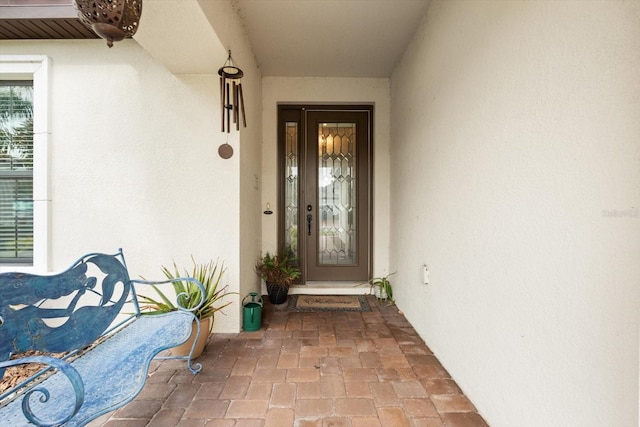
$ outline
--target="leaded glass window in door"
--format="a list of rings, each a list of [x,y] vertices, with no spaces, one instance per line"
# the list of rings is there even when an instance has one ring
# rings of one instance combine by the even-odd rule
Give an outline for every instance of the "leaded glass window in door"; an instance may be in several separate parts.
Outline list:
[[[319,222],[318,251],[319,265],[352,265],[357,263],[356,216],[357,185],[356,178],[356,123],[319,123],[318,128],[318,206]]]
[[[298,156],[299,142],[298,138],[299,132],[299,127],[297,122],[285,122],[285,179],[284,187],[285,231],[284,236],[286,249],[292,251],[294,258],[299,258],[298,239],[298,229],[299,183],[298,172],[299,154]]]

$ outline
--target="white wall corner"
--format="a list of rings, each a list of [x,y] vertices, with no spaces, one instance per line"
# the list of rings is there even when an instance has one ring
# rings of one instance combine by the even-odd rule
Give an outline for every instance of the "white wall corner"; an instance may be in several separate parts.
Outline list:
[[[196,0],[146,0],[140,22],[140,27],[134,38],[154,59],[162,64],[174,74],[215,74],[226,57],[227,53],[200,6]]]

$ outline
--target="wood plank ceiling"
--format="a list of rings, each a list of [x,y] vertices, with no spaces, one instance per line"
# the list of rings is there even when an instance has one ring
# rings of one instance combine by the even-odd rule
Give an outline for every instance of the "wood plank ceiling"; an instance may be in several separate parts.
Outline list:
[[[73,5],[72,0],[0,0],[0,40],[5,39],[92,39],[99,38],[95,33],[81,23],[77,17],[77,12]]]

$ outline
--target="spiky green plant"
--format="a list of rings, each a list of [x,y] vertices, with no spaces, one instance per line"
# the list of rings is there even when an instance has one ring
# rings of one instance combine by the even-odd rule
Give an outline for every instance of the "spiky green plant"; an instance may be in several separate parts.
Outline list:
[[[219,266],[217,261],[212,261],[198,265],[192,256],[193,268],[191,272],[184,269],[182,273],[174,261],[172,270],[162,265],[162,271],[169,280],[188,277],[198,280],[203,286],[205,290],[204,303],[193,313],[200,319],[210,318],[233,302],[229,301],[221,304],[220,300],[236,292],[228,292],[228,285],[221,286],[221,280],[225,269],[223,263]],[[165,313],[178,310],[178,306],[159,289],[156,285],[152,285],[159,298],[157,299],[143,295],[139,296],[144,304],[141,308],[144,314],[152,315]],[[188,281],[177,281],[172,283],[177,301],[181,306],[187,309],[191,309],[197,306],[201,299],[201,292],[197,285]]]
[[[367,283],[370,285],[371,291],[373,293],[377,296],[380,301],[387,300],[391,303],[394,303],[392,285],[388,277],[396,273],[394,272],[386,276],[378,277],[370,279]],[[377,293],[374,289],[378,289]]]

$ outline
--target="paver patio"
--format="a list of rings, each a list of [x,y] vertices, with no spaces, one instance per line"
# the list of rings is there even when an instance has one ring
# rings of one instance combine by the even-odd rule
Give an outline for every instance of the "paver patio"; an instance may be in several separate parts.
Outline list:
[[[447,372],[396,307],[378,303],[374,297],[368,296],[372,312],[293,312],[265,303],[261,330],[236,334],[211,334],[206,352],[197,360],[203,365],[202,372],[195,376],[185,369],[183,362],[169,360],[153,363],[152,371],[145,387],[137,398],[126,406],[91,423],[91,427],[186,426],[281,427],[341,426],[352,427],[379,426],[478,427],[487,425]]]

